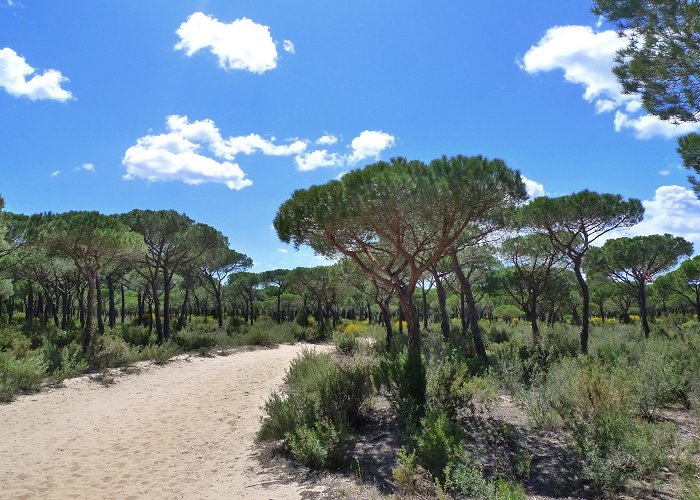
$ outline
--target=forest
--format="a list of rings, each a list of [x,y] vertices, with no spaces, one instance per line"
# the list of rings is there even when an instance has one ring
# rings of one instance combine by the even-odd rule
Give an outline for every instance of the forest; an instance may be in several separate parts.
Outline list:
[[[700,257],[689,240],[670,234],[633,235],[646,212],[641,200],[586,189],[560,196],[528,197],[522,174],[502,159],[458,154],[426,161],[398,157],[358,167],[329,182],[294,191],[279,207],[272,224],[281,242],[310,249],[333,265],[252,272],[253,259],[234,249],[221,231],[175,210],[133,210],[113,215],[91,211],[27,214],[0,211],[0,401],[4,404],[83,375],[108,387],[115,382],[115,373],[143,360],[162,366],[183,353],[204,357],[295,343],[305,346],[286,371],[283,384],[265,400],[257,434],[260,464],[283,462],[307,482],[351,478],[352,485],[327,490],[331,498],[473,498],[495,500],[537,498],[700,498]],[[631,40],[617,55],[614,71],[625,93],[636,96],[651,115],[678,123],[699,122],[697,2],[628,2],[597,0],[593,9]],[[700,174],[700,135],[692,133],[678,139],[678,152],[685,168]],[[688,178],[699,196],[700,180]]]
[[[584,190],[567,196],[528,199],[520,174],[498,159],[458,156],[425,163],[398,158],[365,166],[326,184],[296,191],[279,209],[273,225],[283,241],[312,247],[318,254],[336,260],[335,265],[251,273],[252,259],[230,248],[225,235],[178,212],[138,210],[112,216],[91,212],[46,213],[29,216],[3,212],[0,390],[3,400],[87,372],[109,384],[109,369],[148,359],[163,364],[179,352],[200,352],[245,345],[333,341],[337,354],[307,351],[291,364],[283,388],[268,399],[258,439],[283,448],[294,460],[315,469],[364,470],[375,479],[383,474],[390,490],[409,495],[461,495],[495,498],[522,498],[525,488],[568,495],[580,488],[593,494],[611,494],[631,487],[672,487],[695,495],[699,438],[682,439],[683,432],[694,432],[676,421],[700,411],[700,260],[689,241],[670,235],[618,236],[644,218],[641,201]],[[528,421],[527,432],[554,432],[575,465],[573,474],[546,487],[538,483],[539,457],[507,422],[492,430],[505,400]],[[396,433],[396,460],[391,477],[368,458],[364,467],[354,451],[373,417]],[[378,401],[384,401],[391,411],[377,414]],[[479,439],[496,439],[497,444],[479,443]]]

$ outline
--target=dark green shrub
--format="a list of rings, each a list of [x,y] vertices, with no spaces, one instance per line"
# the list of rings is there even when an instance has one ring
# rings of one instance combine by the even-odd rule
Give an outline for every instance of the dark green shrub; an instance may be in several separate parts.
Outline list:
[[[460,428],[443,410],[429,411],[421,420],[421,429],[416,440],[416,454],[419,464],[442,482],[445,478],[445,469],[449,462],[454,462],[461,454],[462,446]]]
[[[124,324],[120,326],[120,333],[125,342],[133,346],[142,347],[147,346],[155,341],[153,334],[149,332],[148,328],[136,325],[130,325]]]
[[[175,343],[171,342],[166,342],[160,345],[154,344],[147,345],[140,350],[140,358],[146,360],[152,360],[155,364],[160,365],[168,363],[172,357],[176,355],[179,349]]]
[[[313,469],[327,468],[336,469],[347,463],[348,455],[350,450],[354,444],[348,429],[344,424],[322,420],[316,422],[313,427],[299,426],[292,431],[289,437],[289,447],[294,458],[299,462]]]
[[[183,351],[198,351],[202,349],[209,349],[215,347],[217,344],[217,339],[212,330],[200,324],[194,324],[196,325],[191,325],[174,335],[173,340]]]
[[[417,426],[425,411],[427,382],[426,377],[426,372],[420,352],[416,350],[406,349],[401,352],[388,355],[381,359],[377,367],[376,378],[378,385],[385,387],[387,397],[401,424],[408,426]]]
[[[91,356],[90,363],[91,367],[101,369],[124,366],[134,362],[138,357],[138,350],[133,350],[122,338],[109,335],[103,335],[98,338],[96,344],[95,349]]]
[[[296,324],[304,328],[308,328],[310,325],[308,312],[306,310],[302,309],[297,314],[295,320]]]

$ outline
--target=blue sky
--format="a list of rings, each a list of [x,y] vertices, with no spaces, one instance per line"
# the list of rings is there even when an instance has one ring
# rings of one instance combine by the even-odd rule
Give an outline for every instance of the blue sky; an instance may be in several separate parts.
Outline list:
[[[321,2],[123,0],[119,2],[0,0],[0,190],[8,210],[24,213],[73,210],[127,211],[133,208],[176,209],[217,228],[229,237],[232,247],[253,257],[257,270],[317,263],[310,250],[296,251],[280,243],[270,225],[278,207],[296,189],[329,180],[356,166],[398,155],[427,161],[443,154],[478,154],[502,158],[529,179],[532,193],[556,196],[586,188],[643,199],[647,208],[647,220],[629,233],[673,232],[700,244],[700,203],[689,190],[676,150],[675,136],[694,127],[675,128],[644,115],[633,96],[622,96],[609,69],[612,56],[622,42],[592,15],[588,1],[414,2],[385,1]]]

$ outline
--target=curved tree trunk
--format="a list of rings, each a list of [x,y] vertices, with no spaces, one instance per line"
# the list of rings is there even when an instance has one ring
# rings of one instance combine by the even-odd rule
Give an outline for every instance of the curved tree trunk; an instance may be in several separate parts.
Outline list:
[[[105,330],[104,319],[104,315],[101,285],[100,275],[96,273],[95,279],[96,283],[96,288],[97,308],[96,312],[97,318],[98,330],[100,334],[104,334]]]

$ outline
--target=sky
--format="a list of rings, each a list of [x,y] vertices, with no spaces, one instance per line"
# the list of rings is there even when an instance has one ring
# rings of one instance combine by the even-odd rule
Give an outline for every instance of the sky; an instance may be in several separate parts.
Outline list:
[[[0,192],[9,211],[28,214],[47,211],[90,210],[116,214],[134,209],[174,209],[224,232],[233,248],[252,257],[255,271],[323,263],[309,248],[297,250],[280,242],[271,224],[277,209],[296,190],[335,179],[351,169],[395,156],[428,161],[442,155],[482,155],[501,158],[523,174],[530,196],[558,196],[587,189],[641,199],[646,209],[645,221],[625,233],[631,235],[669,232],[692,240],[700,252],[700,202],[690,189],[676,149],[676,136],[698,129],[698,124],[671,125],[646,114],[636,96],[623,95],[611,71],[613,56],[626,42],[591,12],[590,1],[434,1],[272,2],[265,0],[214,1],[123,0],[119,2],[0,0]]]

